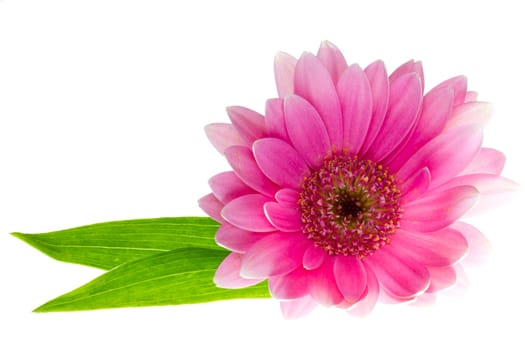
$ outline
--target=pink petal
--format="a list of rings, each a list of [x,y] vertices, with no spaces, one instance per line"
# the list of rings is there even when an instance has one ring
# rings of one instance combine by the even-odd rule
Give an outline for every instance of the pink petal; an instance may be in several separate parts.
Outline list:
[[[447,80],[437,85],[434,89],[445,87],[451,88],[454,92],[454,100],[453,105],[455,106],[460,104],[464,102],[466,96],[467,88],[467,78],[464,76],[458,76]]]
[[[310,294],[319,304],[326,306],[336,305],[342,302],[344,298],[337,286],[334,274],[334,258],[327,256],[325,259],[323,264],[317,269],[310,271],[308,283]]]
[[[241,146],[231,146],[224,153],[229,163],[235,172],[244,183],[256,191],[272,197],[279,188],[278,186],[267,178],[260,169],[254,158],[252,151],[248,148]]]
[[[318,304],[308,295],[299,299],[287,301],[281,301],[280,306],[283,317],[288,320],[292,319],[296,319],[304,316],[312,311],[316,308]]]
[[[518,184],[506,178],[491,174],[470,174],[456,177],[435,189],[435,191],[441,191],[450,188],[467,185],[475,187],[480,193],[479,201],[477,202],[475,207],[469,212],[469,215],[475,215],[494,208],[511,200],[519,187]]]
[[[267,202],[264,206],[264,210],[267,218],[270,223],[277,229],[284,232],[293,232],[300,231],[302,226],[301,217],[297,207],[293,207],[285,206],[275,202]]]
[[[501,174],[505,164],[506,159],[505,155],[501,152],[497,150],[489,148],[481,148],[479,153],[473,159],[460,174],[463,175],[474,173],[482,173],[498,175]]]
[[[446,124],[445,129],[449,129],[461,126],[474,124],[482,127],[486,125],[493,113],[493,109],[491,104],[486,102],[470,102],[459,105],[455,107],[452,114]]]
[[[313,270],[319,268],[323,263],[328,254],[323,249],[315,246],[313,244],[307,248],[303,257],[302,263],[304,268],[308,270]]]
[[[303,159],[294,148],[284,141],[274,138],[264,138],[256,141],[253,145],[253,152],[257,163],[264,174],[270,179],[282,187],[286,187],[295,189],[299,189],[302,181],[304,177],[309,175],[310,171],[307,165]]]
[[[410,133],[418,117],[422,99],[421,81],[417,74],[412,73],[404,76],[394,81],[390,89],[390,101],[388,110],[382,126],[373,143],[370,147],[367,153],[367,157],[375,161],[379,161],[385,157],[399,145]]]
[[[308,294],[307,273],[301,266],[288,274],[270,277],[268,281],[268,284],[271,295],[275,298],[282,300],[298,299]]]
[[[478,266],[486,263],[492,251],[492,247],[490,243],[486,237],[476,228],[471,225],[461,222],[457,222],[452,225],[452,227],[462,233],[468,243],[469,249],[468,255],[463,259],[462,258],[461,264],[466,267]]]
[[[424,91],[424,74],[421,61],[414,62],[414,60],[410,60],[399,67],[391,74],[389,78],[391,82],[392,82],[398,79],[402,76],[409,73],[417,73],[421,80],[422,91]]]
[[[231,124],[223,123],[213,123],[215,124],[210,124],[205,127],[205,132],[208,138],[214,147],[222,154],[228,148],[235,145],[245,145],[245,143],[240,136],[236,129]]]
[[[340,100],[343,117],[343,128],[344,132],[343,139],[343,148],[351,154],[357,154],[359,151],[366,137],[369,126],[372,116],[372,110],[373,106],[372,93],[368,79],[362,69],[356,63],[346,69],[340,79],[337,85],[337,90]]]
[[[427,194],[423,197],[404,206],[404,210],[403,217],[401,221],[401,227],[408,230],[412,230],[422,232],[432,232],[446,227],[454,222],[464,214],[476,203],[479,198],[479,192],[473,186],[460,186],[446,190]]]
[[[302,234],[280,233],[272,233],[257,242],[247,251],[242,260],[241,271],[241,276],[245,278],[263,278],[285,274],[289,273],[299,267],[306,247],[305,238]]]
[[[360,317],[365,317],[370,314],[373,309],[377,303],[379,296],[379,283],[376,276],[371,268],[364,261],[363,264],[364,268],[365,266],[367,285],[367,295],[351,308],[348,312],[352,315]]]
[[[463,235],[459,232],[450,228],[446,228],[439,231],[430,233],[415,233],[408,231],[398,229],[392,239],[392,248],[399,252],[410,256],[421,263],[427,266],[446,266],[451,265],[458,261],[467,253],[468,245]]]
[[[397,171],[408,159],[426,143],[441,133],[449,116],[452,111],[453,93],[450,88],[432,89],[423,99],[421,115],[415,127],[415,131],[399,151],[395,154],[391,154],[385,162],[393,172]]]
[[[422,293],[428,288],[430,281],[430,276],[428,271],[424,265],[407,256],[395,253],[391,246],[387,245],[371,256],[367,257],[367,261],[371,266],[381,285],[386,291],[396,297],[404,299],[410,299]]]
[[[348,66],[344,57],[340,50],[333,44],[327,41],[322,42],[317,54],[317,56],[322,63],[328,71],[331,77],[334,84],[337,84],[339,78],[347,66]]]
[[[478,93],[474,91],[468,91],[466,94],[464,101],[465,103],[477,101],[478,95]]]
[[[471,174],[454,177],[450,180],[436,189],[436,191],[447,189],[459,186],[474,186],[481,194],[481,200],[485,195],[496,194],[501,192],[516,191],[519,187],[519,185],[513,181],[498,175],[488,174]]]
[[[378,60],[366,67],[364,71],[367,76],[371,88],[373,104],[372,112],[372,116],[366,138],[361,148],[361,154],[364,154],[369,148],[375,140],[377,135],[382,128],[389,102],[390,96],[389,97],[390,92],[389,81],[384,63],[382,61]]]
[[[254,243],[266,236],[263,234],[259,234],[243,230],[236,227],[227,223],[223,223],[216,233],[215,239],[218,245],[235,252],[241,253],[245,253]]]
[[[452,288],[449,288],[441,292],[441,293],[445,295],[456,296],[461,296],[465,294],[469,287],[470,283],[468,278],[461,264],[457,264],[453,266],[456,273],[456,281]]]
[[[288,134],[293,145],[298,152],[312,168],[316,168],[320,166],[331,148],[330,139],[323,123],[317,111],[304,99],[296,95],[292,95],[285,100],[285,120]]]
[[[317,57],[309,53],[304,53],[299,60],[296,65],[294,81],[295,87],[295,94],[300,95],[311,103],[319,113],[328,133],[331,144],[337,149],[341,149],[343,138],[342,132],[343,128],[341,110],[335,86],[329,73]]]
[[[278,52],[275,57],[274,64],[274,71],[275,79],[279,97],[283,98],[293,93],[294,91],[294,76],[295,68],[297,61],[294,57],[286,53],[282,52]]]
[[[401,180],[406,179],[411,176],[421,168],[426,167],[430,170],[432,182],[430,187],[435,187],[447,181],[466,167],[472,160],[479,151],[483,136],[481,128],[473,126],[467,126],[449,130],[441,134],[425,145],[410,158],[398,171],[397,175]]]
[[[240,273],[241,259],[242,255],[235,253],[230,253],[222,262],[217,269],[214,277],[213,281],[218,287],[223,288],[234,289],[243,288],[254,285],[262,281],[262,279],[247,279],[240,277]]]
[[[245,185],[236,174],[232,171],[227,171],[216,175],[209,179],[209,184],[213,192],[217,199],[223,203],[227,203],[236,198],[248,194],[255,193],[252,189]]]
[[[444,266],[442,267],[427,267],[428,271],[429,269],[431,283],[427,291],[429,293],[434,293],[441,290],[448,288],[454,285],[456,281],[456,273],[455,269],[451,266]]]
[[[430,171],[426,167],[421,169],[412,176],[405,181],[400,185],[402,200],[405,203],[412,201],[420,197],[427,191],[429,187],[431,182],[431,178]]]
[[[250,109],[240,106],[231,106],[226,109],[229,117],[233,125],[239,133],[240,136],[246,144],[251,145],[256,140],[260,138],[266,137],[267,134],[264,116]]]
[[[228,203],[222,210],[221,214],[223,218],[231,224],[241,229],[256,232],[271,232],[276,230],[266,218],[263,207],[266,202],[271,201],[269,198],[259,194],[250,194],[235,199]]]
[[[437,295],[433,293],[431,293],[425,292],[424,294],[420,295],[411,302],[410,302],[409,306],[423,307],[435,304],[435,303],[437,299]]]
[[[211,193],[198,200],[198,204],[201,209],[212,218],[217,221],[222,223],[224,220],[221,215],[221,211],[225,205],[219,201],[212,193]]]
[[[266,127],[269,137],[279,138],[283,140],[288,142],[289,140],[285,124],[284,109],[284,100],[280,98],[266,100],[266,117],[265,119],[266,123]]]
[[[366,272],[360,260],[354,257],[348,256],[337,256],[334,265],[334,274],[337,285],[340,291],[343,295],[346,301],[353,304],[360,300],[367,287]]]
[[[285,188],[280,190],[275,194],[275,198],[277,202],[285,206],[291,207],[295,207],[296,208],[298,203],[299,197],[299,192],[295,190]]]

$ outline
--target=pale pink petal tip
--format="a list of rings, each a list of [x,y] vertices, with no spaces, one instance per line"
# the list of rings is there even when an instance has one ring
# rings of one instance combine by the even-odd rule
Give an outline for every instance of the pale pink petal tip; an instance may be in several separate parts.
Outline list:
[[[304,297],[299,299],[287,301],[281,301],[280,306],[283,317],[288,320],[297,319],[305,316],[314,310],[317,306],[316,301],[309,296]]]
[[[294,92],[294,73],[297,59],[290,55],[286,53],[282,52],[278,52],[275,57],[274,64],[274,71],[277,89],[278,91],[279,97],[286,97]]]
[[[465,258],[461,260],[461,264],[466,267],[477,267],[486,263],[490,257],[493,249],[489,241],[478,229],[471,225],[461,222],[457,222],[452,225],[452,227],[462,233],[468,243],[469,251]]]
[[[213,123],[215,124],[210,124],[205,127],[205,132],[208,138],[214,147],[222,154],[229,147],[236,145],[244,145],[244,142],[241,138],[239,134],[231,124],[223,123]]]
[[[201,209],[213,219],[219,222],[224,222],[224,221],[221,215],[221,211],[224,205],[211,193],[198,200],[198,204]]]
[[[236,253],[230,253],[223,261],[219,266],[214,276],[213,280],[216,285],[221,288],[236,289],[243,288],[254,285],[262,281],[262,279],[245,279],[240,276],[241,255]]]

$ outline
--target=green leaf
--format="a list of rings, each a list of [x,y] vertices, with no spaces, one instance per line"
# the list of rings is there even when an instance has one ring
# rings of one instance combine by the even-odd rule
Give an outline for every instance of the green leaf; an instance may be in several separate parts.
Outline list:
[[[265,298],[270,297],[266,282],[254,286],[242,289],[223,289],[215,286],[212,279],[218,265],[226,256],[228,252],[211,249],[193,248],[187,248],[154,255],[135,261],[125,263],[119,266],[79,288],[50,301],[36,309],[35,312],[73,311],[126,307],[171,305],[200,303],[221,300],[244,298]]]
[[[143,219],[107,222],[47,233],[33,234],[13,233],[14,236],[24,241],[45,254],[57,260],[91,266],[108,270],[126,262],[136,260],[161,252],[190,247],[211,249],[224,250],[215,243],[214,236],[220,224],[207,217],[175,217],[169,218]]]

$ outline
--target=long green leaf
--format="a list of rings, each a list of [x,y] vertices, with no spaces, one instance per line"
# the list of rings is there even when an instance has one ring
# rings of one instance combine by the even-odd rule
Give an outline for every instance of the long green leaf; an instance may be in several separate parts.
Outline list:
[[[126,262],[143,258],[150,255],[172,250],[191,247],[222,250],[214,241],[214,235],[220,224],[207,217],[174,217],[170,218],[144,219],[108,222],[79,227],[65,230],[36,234],[13,233],[14,236],[24,241],[45,254],[57,260],[91,266],[108,270]]]
[[[240,298],[263,298],[270,297],[266,283],[242,289],[223,289],[215,286],[212,279],[218,265],[228,252],[211,249],[187,248],[158,254],[124,264],[119,266],[79,288],[50,301],[36,309],[35,312],[74,311],[108,308],[188,304]]]

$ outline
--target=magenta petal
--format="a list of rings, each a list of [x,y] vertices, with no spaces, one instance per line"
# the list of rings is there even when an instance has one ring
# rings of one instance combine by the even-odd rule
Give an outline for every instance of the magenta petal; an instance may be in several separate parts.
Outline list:
[[[391,74],[389,78],[391,82],[392,82],[398,79],[402,76],[409,73],[417,73],[421,80],[421,83],[422,91],[424,91],[424,74],[421,61],[414,62],[414,60],[410,60],[399,67]]]
[[[225,222],[221,215],[221,211],[225,205],[216,198],[214,194],[211,193],[198,200],[198,204],[201,209],[213,219],[219,222]]]
[[[461,260],[461,264],[466,267],[477,266],[481,265],[486,263],[492,251],[492,247],[490,243],[486,237],[476,228],[471,225],[461,222],[457,222],[452,225],[452,227],[462,233],[468,243],[469,249],[468,255],[463,259]]]
[[[241,276],[247,278],[264,278],[289,273],[301,265],[301,261],[306,245],[304,236],[302,234],[280,233],[272,233],[257,242],[247,251],[242,260],[241,271]]]
[[[222,154],[229,147],[236,145],[244,145],[246,144],[242,139],[237,131],[233,125],[225,123],[213,123],[215,124],[210,124],[205,127],[205,132],[208,138],[214,147]]]
[[[450,88],[432,89],[428,94],[424,96],[420,117],[416,125],[413,133],[406,144],[402,147],[400,151],[395,154],[391,154],[386,162],[392,171],[396,171],[417,151],[426,143],[437,136],[443,130],[452,110],[453,93]]]
[[[343,130],[341,110],[335,86],[329,73],[317,57],[309,53],[304,53],[299,60],[296,65],[294,81],[295,87],[295,94],[301,96],[310,102],[318,112],[327,130],[331,144],[337,149],[341,149],[343,138]]]
[[[426,167],[430,170],[432,180],[431,187],[435,187],[447,181],[466,167],[472,160],[479,151],[483,136],[481,128],[473,126],[465,126],[444,132],[425,145],[418,151],[401,167],[397,173],[398,178],[402,179],[406,179],[411,176],[421,168]]]
[[[295,190],[285,188],[280,190],[275,194],[275,198],[277,202],[284,206],[292,207],[297,208],[299,197],[299,192]]]
[[[257,163],[264,174],[274,182],[283,187],[287,187],[295,189],[299,189],[302,181],[304,177],[309,175],[310,171],[307,165],[303,159],[294,148],[284,141],[274,138],[264,138],[256,141],[253,145],[253,152]]]
[[[488,122],[493,113],[493,109],[491,104],[486,102],[470,102],[459,105],[455,107],[452,114],[446,124],[445,129],[449,129],[461,126],[474,124],[481,127],[485,126]]]
[[[352,256],[337,256],[334,265],[334,274],[338,288],[343,295],[345,300],[353,304],[354,303],[360,300],[366,288],[367,283],[366,276],[366,272],[360,260]]]
[[[307,273],[301,266],[288,274],[270,277],[268,281],[268,284],[271,295],[275,298],[282,300],[298,299],[308,294]]]
[[[288,320],[295,319],[302,317],[314,310],[318,304],[308,295],[306,296],[295,300],[285,301],[281,301],[280,306],[283,317]]]
[[[232,146],[225,150],[225,155],[229,163],[235,172],[244,183],[256,191],[272,197],[279,188],[278,186],[267,178],[260,169],[254,158],[252,151],[248,148],[241,146]]]
[[[363,298],[348,311],[348,313],[354,316],[360,317],[364,317],[368,316],[373,309],[377,303],[379,296],[379,284],[377,278],[371,268],[363,261],[363,266],[365,267],[367,283],[366,294]]]
[[[357,154],[365,140],[372,116],[372,112],[373,104],[371,88],[367,77],[362,69],[356,63],[346,69],[340,79],[337,85],[337,90],[340,100],[343,117],[343,148],[351,154]]]
[[[223,203],[227,203],[236,198],[248,194],[254,193],[254,191],[250,188],[232,171],[227,171],[216,175],[209,179],[209,184],[215,196]]]
[[[271,232],[276,230],[266,218],[263,207],[266,202],[270,201],[269,198],[259,194],[250,194],[235,199],[230,202],[223,208],[221,213],[223,218],[231,224],[241,229],[256,232]]]
[[[264,210],[267,218],[270,223],[277,229],[284,232],[293,232],[300,231],[302,225],[300,213],[297,207],[293,207],[285,206],[275,202],[267,202],[264,206]]]
[[[231,106],[226,109],[229,117],[233,125],[239,133],[240,136],[246,144],[251,145],[256,140],[266,136],[266,128],[264,116],[250,109],[240,106]]]
[[[460,174],[461,175],[476,173],[481,173],[499,175],[503,170],[506,159],[505,155],[501,152],[497,150],[489,148],[481,148],[479,152],[466,167]]]
[[[388,110],[382,126],[373,143],[368,150],[367,157],[375,161],[380,161],[396,148],[400,144],[401,144],[410,133],[418,117],[422,99],[421,81],[417,74],[412,73],[403,76],[393,82],[390,91],[390,101]]]
[[[304,99],[296,95],[292,95],[285,100],[285,120],[288,134],[293,145],[298,152],[312,168],[316,168],[320,166],[331,148],[329,136],[323,123],[317,111]]]
[[[383,124],[389,102],[390,92],[389,81],[384,63],[382,61],[378,60],[366,67],[364,71],[367,76],[371,88],[373,105],[372,112],[372,116],[366,138],[361,148],[361,154],[365,153],[373,143]]]
[[[234,289],[243,288],[254,285],[262,281],[261,279],[247,279],[240,277],[241,255],[236,253],[230,253],[222,262],[219,266],[214,276],[213,281],[218,287],[223,288]]]
[[[319,304],[326,306],[332,306],[340,303],[345,299],[337,286],[334,274],[334,258],[326,256],[323,264],[317,269],[310,271],[308,283],[310,294]]]
[[[269,137],[279,138],[283,140],[288,142],[289,140],[285,124],[284,109],[284,100],[280,98],[266,100],[266,117],[265,119],[266,123],[266,127]]]
[[[328,71],[334,83],[337,84],[339,78],[347,66],[346,60],[340,50],[333,44],[327,41],[322,42],[317,54],[317,56],[322,63]]]
[[[223,223],[216,233],[215,239],[218,245],[235,252],[241,253],[245,253],[254,243],[265,236],[264,234],[260,234],[243,230],[236,227],[227,223]]]
[[[401,222],[401,227],[408,230],[412,230],[422,232],[432,232],[446,227],[451,224],[467,212],[479,199],[479,193],[474,186],[460,186],[446,190],[427,194],[423,197],[404,206],[404,213]]]
[[[455,106],[460,104],[464,102],[466,97],[467,89],[467,78],[464,76],[458,76],[447,80],[437,85],[434,89],[442,88],[443,87],[447,87],[452,89],[454,93],[454,100],[453,105]]]
[[[430,172],[427,168],[422,168],[411,177],[405,181],[400,185],[402,200],[405,203],[412,201],[422,196],[428,189],[430,185],[431,181],[431,177]]]
[[[279,97],[283,98],[293,93],[294,91],[294,74],[295,68],[297,61],[294,57],[288,54],[283,52],[279,52],[275,57],[274,64],[274,71],[275,79]]]
[[[381,249],[371,256],[367,257],[367,261],[371,266],[381,285],[387,292],[398,298],[405,299],[410,299],[422,293],[428,288],[430,281],[429,273],[425,266],[408,256],[394,253],[391,246],[386,246]]]
[[[307,248],[303,257],[303,267],[308,270],[313,270],[318,268],[322,265],[327,254],[323,249],[316,246],[312,244]]]
[[[454,285],[456,281],[456,270],[451,266],[445,266],[441,267],[427,267],[428,271],[429,269],[431,283],[427,291],[429,293],[434,293],[441,290],[445,289]]]
[[[415,233],[399,229],[392,238],[392,248],[410,256],[421,263],[428,266],[446,266],[454,264],[462,258],[468,252],[468,245],[463,235],[459,232],[450,228],[446,228],[439,231],[428,233]]]

